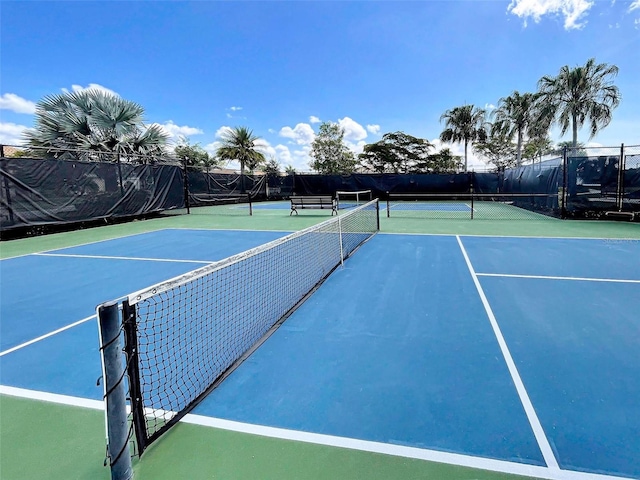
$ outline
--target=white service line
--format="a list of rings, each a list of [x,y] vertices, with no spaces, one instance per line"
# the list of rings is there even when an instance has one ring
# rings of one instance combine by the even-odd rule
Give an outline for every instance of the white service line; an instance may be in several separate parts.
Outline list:
[[[96,314],[85,318],[56,330],[41,336],[19,345],[11,348],[7,350],[0,352],[0,357],[40,341],[57,334],[91,320],[96,318]]]
[[[99,259],[120,260],[145,261],[177,263],[188,263],[207,264],[214,263],[214,261],[206,260],[192,260],[170,259],[155,258],[135,257],[114,256],[104,255],[91,255],[73,254],[51,253],[35,253],[31,255],[40,256],[60,257],[83,258]]]
[[[511,376],[532,429],[547,466],[552,470],[559,470],[559,466],[557,461],[530,399],[516,366],[497,321],[472,265],[459,235],[455,235],[458,243],[490,322]]]
[[[636,283],[640,284],[640,280],[614,279],[593,278],[587,277],[575,277],[553,276],[532,275],[512,274],[481,273],[476,273],[477,276],[496,277],[518,278],[537,279],[559,280],[578,281],[603,282],[622,283]]]

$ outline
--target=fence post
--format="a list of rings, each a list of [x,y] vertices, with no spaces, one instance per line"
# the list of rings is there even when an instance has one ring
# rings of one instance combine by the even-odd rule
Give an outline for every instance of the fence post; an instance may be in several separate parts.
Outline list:
[[[184,194],[184,202],[186,210],[187,210],[187,214],[190,214],[189,187],[188,180],[187,159],[185,159],[183,163],[183,172]]]
[[[129,440],[130,432],[127,413],[123,358],[122,354],[120,321],[117,301],[98,306],[97,311],[99,321],[102,362],[103,367],[104,395],[107,424],[107,450],[110,463],[112,480],[130,480],[133,476],[131,457],[129,449]]]

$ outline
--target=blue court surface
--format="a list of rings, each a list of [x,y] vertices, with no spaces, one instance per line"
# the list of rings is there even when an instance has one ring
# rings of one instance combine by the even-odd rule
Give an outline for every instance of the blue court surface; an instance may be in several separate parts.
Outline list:
[[[610,240],[377,234],[337,269],[295,313],[191,413],[250,424],[541,467],[560,472],[555,478],[570,478],[562,470],[640,479],[640,241]],[[101,374],[95,308],[98,304],[285,235],[280,232],[167,230],[1,261],[2,282],[0,381],[2,385],[100,400],[103,391],[95,382]],[[49,336],[45,335],[76,322],[80,323]]]

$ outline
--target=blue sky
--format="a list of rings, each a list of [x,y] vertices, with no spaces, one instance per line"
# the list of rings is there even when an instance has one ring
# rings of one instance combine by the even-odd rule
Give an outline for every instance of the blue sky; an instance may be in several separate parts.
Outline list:
[[[263,139],[266,156],[276,158],[282,166],[292,165],[299,171],[309,170],[308,149],[321,120],[341,123],[347,143],[357,154],[364,144],[376,142],[385,132],[400,131],[436,142],[443,127],[438,118],[448,109],[470,103],[490,110],[513,91],[535,91],[538,80],[545,75],[556,75],[562,66],[581,66],[590,58],[620,67],[616,83],[623,97],[610,125],[590,141],[586,129],[580,132],[579,140],[594,146],[640,145],[640,0],[596,0],[336,1],[234,1],[40,2],[3,0],[0,4],[1,49],[0,112],[0,143],[17,144],[23,130],[33,126],[34,104],[44,96],[98,85],[144,106],[146,122],[162,124],[176,141],[181,134],[213,152],[224,127],[247,126]],[[570,139],[553,132],[554,142]],[[462,146],[451,145],[453,152],[462,153]],[[471,165],[484,163],[474,156]]]

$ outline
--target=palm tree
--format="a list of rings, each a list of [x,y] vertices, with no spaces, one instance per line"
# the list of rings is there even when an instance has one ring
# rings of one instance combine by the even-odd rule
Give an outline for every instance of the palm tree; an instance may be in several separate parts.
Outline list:
[[[584,66],[579,66],[572,69],[563,65],[557,77],[545,76],[539,80],[538,85],[541,103],[540,115],[542,120],[551,123],[557,122],[561,129],[562,136],[572,127],[572,146],[576,149],[578,142],[578,129],[588,123],[590,128],[590,138],[594,137],[599,130],[606,127],[610,123],[612,116],[612,111],[619,105],[621,98],[619,90],[612,82],[612,78],[618,74],[618,67],[614,65],[597,64],[593,58],[588,60]]]
[[[253,132],[246,127],[241,127],[225,130],[221,136],[222,144],[217,150],[217,158],[222,161],[237,161],[240,163],[241,177],[241,189],[244,193],[244,172],[246,167],[252,170],[265,161],[265,155],[256,149],[256,142],[261,138],[254,135]]]
[[[498,108],[492,113],[495,120],[494,127],[503,132],[507,138],[511,138],[515,135],[517,136],[516,159],[516,166],[521,166],[524,135],[528,135],[535,125],[536,119],[535,113],[536,101],[536,95],[531,93],[525,93],[521,94],[516,90],[510,96],[504,97],[499,100]]]
[[[105,153],[129,154],[158,155],[164,154],[168,136],[159,125],[145,125],[143,121],[144,110],[139,104],[125,100],[112,93],[97,89],[88,89],[44,97],[36,106],[35,125],[33,129],[26,132],[24,136],[28,146],[34,154],[50,151],[62,153],[72,151],[82,151],[87,157],[100,158]]]
[[[453,143],[464,143],[464,147],[465,173],[468,169],[468,143],[486,139],[485,120],[485,110],[477,108],[473,105],[465,105],[446,111],[440,118],[441,123],[445,119],[445,129],[440,135],[440,140],[444,142]]]

